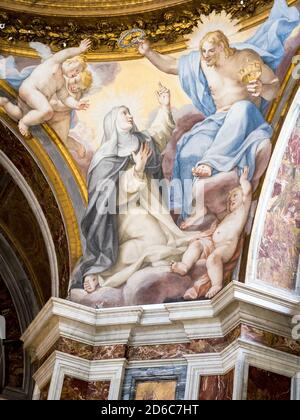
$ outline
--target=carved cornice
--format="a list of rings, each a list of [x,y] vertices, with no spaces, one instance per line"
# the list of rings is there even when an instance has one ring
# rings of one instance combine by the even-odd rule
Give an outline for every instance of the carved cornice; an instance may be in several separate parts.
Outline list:
[[[184,36],[191,33],[201,19],[201,15],[208,15],[213,11],[219,12],[225,11],[233,16],[231,17],[244,20],[262,13],[272,4],[272,0],[255,0],[242,2],[238,0],[212,0],[204,2],[196,0],[183,1],[178,0],[118,1],[92,1],[68,2],[64,1],[54,2],[43,0],[38,1],[21,0],[13,2],[7,1],[0,1],[0,22],[5,24],[5,28],[1,30],[0,50],[7,52],[34,57],[35,53],[27,47],[29,41],[39,41],[49,44],[55,50],[77,45],[81,39],[88,37],[93,40],[93,47],[88,59],[111,59],[111,54],[117,59],[137,58],[136,50],[124,52],[118,49],[117,41],[122,31],[135,27],[143,29],[150,41],[165,52],[177,51],[184,48]],[[17,15],[16,10],[25,12]],[[69,12],[69,8],[73,9],[73,13]],[[121,16],[116,16],[117,12]]]
[[[108,0],[104,2],[103,0],[81,0],[77,1],[61,0],[54,1],[52,0],[13,0],[0,0],[0,7],[7,10],[18,12],[50,16],[79,17],[83,16],[96,17],[106,17],[132,15],[149,12],[152,12],[163,9],[172,9],[176,12],[181,6],[187,9],[201,9],[202,13],[213,9],[218,10],[222,9],[243,16],[249,14],[253,14],[256,8],[266,5],[267,1],[257,0],[249,0],[242,2],[239,0],[208,0],[204,1],[194,0]]]
[[[119,16],[133,14],[142,13],[168,7],[175,7],[181,4],[189,3],[193,0],[105,0],[81,0],[77,1],[59,0],[14,0],[13,2],[10,0],[0,0],[0,6],[8,10],[29,13],[44,15],[68,16],[74,16],[79,17],[83,15],[88,16],[106,17],[107,16]],[[210,1],[206,1],[206,3],[210,3]]]

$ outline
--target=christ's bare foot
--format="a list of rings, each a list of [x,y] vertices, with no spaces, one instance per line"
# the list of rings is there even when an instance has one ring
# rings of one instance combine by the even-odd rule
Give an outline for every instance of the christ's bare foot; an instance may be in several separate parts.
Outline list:
[[[93,275],[88,275],[90,276],[86,276],[84,280],[84,289],[87,293],[91,293],[95,291],[99,284],[97,277]]]
[[[211,177],[212,175],[212,168],[209,166],[204,164],[192,169],[192,172],[193,176],[200,178],[203,177]]]
[[[4,97],[0,97],[0,106],[4,106],[10,101],[8,99]]]
[[[212,286],[206,294],[205,297],[209,299],[212,299],[221,289],[222,291],[222,286],[213,286],[213,288]]]
[[[173,262],[171,266],[171,271],[175,273],[182,275],[180,276],[185,276],[187,274],[188,270],[187,266],[184,263],[180,262]]]
[[[28,126],[24,124],[22,120],[20,120],[18,125],[20,133],[25,137],[30,137],[29,127]]]

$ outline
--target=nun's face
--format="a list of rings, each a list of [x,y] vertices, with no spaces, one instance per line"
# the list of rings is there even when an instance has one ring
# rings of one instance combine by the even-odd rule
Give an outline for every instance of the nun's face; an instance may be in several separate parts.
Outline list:
[[[130,112],[127,108],[123,107],[119,110],[117,118],[117,127],[124,132],[129,132],[133,127],[133,118],[130,113]]]

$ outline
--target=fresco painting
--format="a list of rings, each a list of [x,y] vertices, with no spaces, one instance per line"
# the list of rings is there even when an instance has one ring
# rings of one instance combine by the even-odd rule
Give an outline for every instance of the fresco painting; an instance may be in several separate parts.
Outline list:
[[[87,62],[85,54],[93,47],[89,39],[82,40],[76,48],[69,48],[53,53],[49,46],[38,43],[29,44],[42,56],[40,62],[2,56],[0,63],[0,77],[8,82],[19,93],[16,104],[5,97],[0,97],[0,104],[11,118],[18,122],[19,132],[30,140],[30,128],[38,124],[48,123],[71,153],[86,180],[89,197],[86,212],[81,222],[81,231],[86,243],[83,253],[71,276],[69,299],[96,308],[207,299],[215,298],[230,279],[242,252],[244,233],[252,203],[252,197],[267,167],[271,153],[272,128],[265,119],[269,103],[276,98],[280,85],[278,74],[291,43],[289,37],[300,23],[299,11],[282,0],[275,0],[270,16],[256,31],[240,32],[226,14],[213,15],[197,28],[185,52],[163,55],[155,51],[144,37],[139,37],[132,42],[142,58],[138,60],[114,62]]]
[[[257,276],[258,279],[269,284],[289,290],[294,291],[297,286],[297,274],[299,277],[300,221],[300,131],[300,119],[298,118],[284,154],[280,168],[277,175],[271,199],[269,200],[264,229],[259,249]]]

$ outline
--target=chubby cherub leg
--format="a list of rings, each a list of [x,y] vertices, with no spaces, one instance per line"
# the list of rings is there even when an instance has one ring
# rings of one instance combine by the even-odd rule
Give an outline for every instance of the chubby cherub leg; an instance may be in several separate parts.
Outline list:
[[[19,122],[18,127],[21,134],[25,137],[30,137],[29,127],[25,124],[23,120],[21,119]]]
[[[184,254],[182,260],[182,262],[176,262],[172,263],[171,267],[171,271],[175,273],[177,273],[183,276],[187,274],[188,272],[194,265],[199,259],[202,253],[203,249],[203,248],[202,244],[200,240],[196,240],[191,243],[190,244],[187,250]]]
[[[54,112],[50,104],[45,95],[44,95],[34,87],[30,87],[22,88],[22,85],[19,91],[20,97],[32,110],[27,113],[19,122],[19,129],[22,135],[29,136],[29,127],[40,124],[50,120],[53,116]]]
[[[96,275],[89,275],[85,277],[84,282],[84,289],[87,293],[91,293],[95,291],[99,285],[99,283]]]
[[[223,266],[224,262],[223,261],[223,251],[226,251],[226,247],[220,247],[213,252],[208,258],[206,262],[208,275],[211,281],[211,287],[206,294],[205,297],[211,299],[222,289],[223,285],[223,271],[224,273]]]
[[[9,99],[5,97],[0,97],[0,106],[1,106],[5,109],[7,113],[13,120],[18,121],[22,118],[23,114],[21,109],[16,105],[9,101]]]

